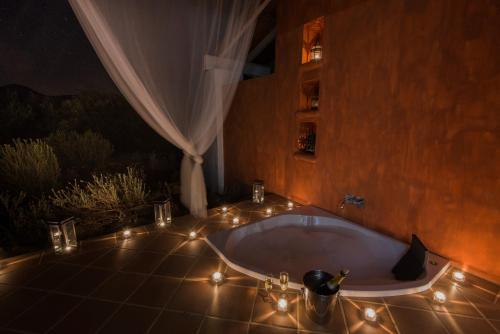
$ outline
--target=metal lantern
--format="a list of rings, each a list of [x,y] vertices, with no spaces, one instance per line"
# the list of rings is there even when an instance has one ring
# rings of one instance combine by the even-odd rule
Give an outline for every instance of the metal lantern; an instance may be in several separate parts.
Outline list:
[[[261,204],[264,203],[264,182],[261,180],[255,180],[253,184],[253,193],[252,200],[253,198],[253,203],[257,203]]]
[[[170,224],[172,219],[171,216],[171,205],[170,200],[166,200],[164,201],[158,201],[154,202],[154,208],[155,222],[159,227],[163,227],[168,224]]]
[[[320,43],[320,39],[318,38],[313,46],[312,45],[311,52],[311,60],[314,61],[320,61],[322,58],[322,47]]]
[[[312,95],[310,99],[311,101],[311,110],[318,110],[319,106],[319,96],[317,95],[313,95],[313,97]]]
[[[61,253],[64,251],[69,251],[73,248],[77,248],[77,239],[75,227],[75,221],[73,216],[62,221],[56,222],[48,222],[49,231],[53,246],[56,253]]]

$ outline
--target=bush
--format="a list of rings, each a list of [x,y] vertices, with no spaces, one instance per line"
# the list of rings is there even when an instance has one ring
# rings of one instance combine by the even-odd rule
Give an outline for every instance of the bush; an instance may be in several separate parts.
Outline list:
[[[45,221],[52,218],[53,214],[51,208],[50,203],[45,197],[29,200],[24,192],[13,194],[8,192],[0,193],[0,247],[6,251],[10,252],[17,247],[31,247],[35,246],[39,247],[47,245],[47,230]]]
[[[58,131],[50,135],[47,139],[48,142],[53,148],[62,165],[66,168],[73,168],[93,170],[103,168],[112,154],[114,149],[112,144],[100,134],[89,130],[81,134],[74,131]]]
[[[31,194],[41,194],[53,188],[57,183],[60,174],[60,170],[57,158],[52,149],[47,143],[41,140],[25,140],[17,139],[13,141],[13,145],[6,144],[0,146],[0,178],[3,184],[8,188],[19,191],[24,191]]]
[[[105,175],[101,174],[92,176],[92,180],[88,182],[82,181],[78,182],[76,181],[64,189],[57,191],[53,191],[51,198],[52,203],[56,206],[74,215],[81,217],[83,221],[109,222],[126,220],[135,215],[135,210],[145,205],[148,194],[143,177],[138,171],[132,168],[127,168],[127,172],[110,175]]]

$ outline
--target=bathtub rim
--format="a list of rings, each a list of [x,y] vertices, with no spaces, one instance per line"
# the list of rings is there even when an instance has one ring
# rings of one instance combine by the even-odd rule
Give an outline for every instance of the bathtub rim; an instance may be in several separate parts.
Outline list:
[[[348,297],[385,297],[405,295],[419,293],[430,289],[439,278],[444,275],[450,266],[450,261],[447,259],[429,251],[428,262],[426,266],[426,276],[416,281],[397,281],[393,284],[363,285],[346,285],[349,287],[340,291],[341,295]],[[324,210],[313,206],[302,206],[297,208],[279,213],[272,216],[257,220],[251,223],[252,224],[258,223],[274,217],[285,215],[318,216],[337,219],[358,228],[364,229],[381,236],[384,238],[389,238],[400,243],[407,244],[399,240],[384,234],[335,215]],[[232,269],[261,281],[265,279],[266,275],[250,269],[231,261],[210,239],[210,235],[203,238],[215,253]],[[432,278],[429,278],[429,269],[433,269],[429,263],[433,261],[439,263],[445,261],[444,265],[434,273]],[[304,284],[290,281],[288,285],[290,289],[301,290]],[[229,234],[236,229],[245,228],[248,224],[244,224],[229,230],[218,232],[211,235],[225,232]],[[274,284],[279,285],[279,279],[272,278]]]

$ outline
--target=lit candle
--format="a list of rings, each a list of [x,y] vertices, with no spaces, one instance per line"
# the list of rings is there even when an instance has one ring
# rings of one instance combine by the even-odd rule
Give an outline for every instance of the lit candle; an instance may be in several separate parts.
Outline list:
[[[72,248],[70,247],[72,246],[66,246],[65,249],[66,252],[70,252]]]
[[[295,204],[291,201],[288,201],[287,205],[288,209],[293,209],[294,205]]]
[[[465,276],[462,272],[458,271],[454,271],[456,272],[453,272],[453,279],[458,282],[464,282],[465,280]]]
[[[127,229],[123,231],[123,237],[125,238],[129,238],[131,235],[131,231],[128,229]]]
[[[273,209],[270,207],[266,209],[266,213],[268,216],[272,215]]]
[[[435,291],[433,295],[433,297],[434,301],[435,301],[442,304],[446,302],[446,296],[443,292],[439,291]]]
[[[232,221],[233,225],[238,225],[239,223],[239,218],[238,217],[234,217]]]
[[[211,278],[212,282],[216,284],[218,284],[222,282],[224,278],[223,274],[221,272],[215,271],[217,272],[212,273]]]
[[[282,312],[286,312],[288,308],[288,303],[286,297],[284,295],[280,297],[277,302],[277,307],[278,311]]]
[[[189,239],[193,240],[197,237],[197,233],[195,231],[191,231],[189,234]]]
[[[365,308],[364,313],[364,318],[368,321],[375,322],[377,318],[377,315],[375,310],[371,308]]]
[[[228,209],[226,206],[223,206],[222,209],[222,213],[227,213]]]
[[[165,222],[161,221],[158,225],[161,227],[165,227]]]

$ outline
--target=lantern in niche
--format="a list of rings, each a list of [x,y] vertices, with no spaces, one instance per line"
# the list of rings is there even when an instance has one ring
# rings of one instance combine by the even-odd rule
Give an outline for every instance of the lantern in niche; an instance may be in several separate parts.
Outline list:
[[[257,203],[260,204],[264,203],[264,182],[261,180],[255,180],[253,184],[253,193],[252,200],[253,198],[253,203]]]
[[[318,95],[314,95],[310,97],[310,104],[311,110],[315,111],[318,110],[319,106],[319,97]]]
[[[322,47],[320,42],[320,38],[318,37],[315,42],[310,51],[311,60],[314,61],[320,61],[322,58]]]
[[[75,226],[75,221],[73,217],[71,217],[64,220],[57,222],[48,222],[49,232],[52,242],[55,253],[61,253],[70,251],[78,246],[76,233]]]
[[[159,227],[163,227],[167,225],[167,224],[171,224],[172,219],[171,216],[171,205],[170,200],[167,200],[163,201],[158,201],[154,202],[154,206],[155,224]]]

